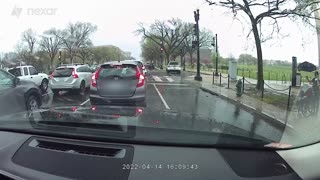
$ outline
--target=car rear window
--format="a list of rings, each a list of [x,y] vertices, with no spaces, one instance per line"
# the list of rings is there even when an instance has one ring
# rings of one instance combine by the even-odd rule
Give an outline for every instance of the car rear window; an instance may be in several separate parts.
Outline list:
[[[169,65],[178,65],[180,63],[176,62],[170,62]]]
[[[21,76],[21,72],[20,68],[16,68],[8,70],[8,72],[17,77],[20,76]]]
[[[56,69],[53,73],[53,77],[68,77],[72,75],[73,68],[60,68]]]
[[[112,77],[130,78],[135,78],[136,76],[136,67],[135,65],[127,64],[122,64],[120,65],[105,65],[101,66],[101,69],[99,73],[99,78],[103,79],[114,78]]]

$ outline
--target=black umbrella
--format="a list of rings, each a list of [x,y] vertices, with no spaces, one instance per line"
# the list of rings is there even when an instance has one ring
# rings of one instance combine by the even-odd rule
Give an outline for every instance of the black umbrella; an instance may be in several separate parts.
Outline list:
[[[298,66],[298,70],[301,71],[311,72],[317,70],[317,67],[313,64],[306,61],[304,62],[299,64]]]

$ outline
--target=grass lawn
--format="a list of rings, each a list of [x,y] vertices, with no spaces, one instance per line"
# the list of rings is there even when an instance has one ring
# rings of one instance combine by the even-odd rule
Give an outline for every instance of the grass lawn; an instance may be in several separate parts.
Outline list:
[[[285,66],[277,66],[265,65],[264,68],[264,79],[267,80],[287,81],[291,81],[292,70],[291,67]],[[257,78],[257,66],[255,65],[238,65],[238,75],[241,76],[249,77],[255,79]],[[312,72],[299,72],[298,70],[298,73],[300,73],[303,81],[306,81],[306,76],[310,77],[308,78],[312,78],[314,77],[314,73]]]

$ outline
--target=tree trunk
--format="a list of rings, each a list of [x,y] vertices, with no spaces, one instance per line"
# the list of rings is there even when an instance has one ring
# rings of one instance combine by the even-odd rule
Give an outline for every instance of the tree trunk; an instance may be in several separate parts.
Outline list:
[[[170,58],[170,54],[165,53],[167,54],[165,54],[166,58],[165,60],[165,64],[166,66],[169,62]]]
[[[190,59],[190,63],[193,70],[193,56],[192,55],[194,54],[189,52]]]
[[[257,27],[257,23],[255,21],[253,22],[252,23],[252,29],[254,36],[256,46],[257,56],[257,66],[258,68],[257,83],[256,87],[258,90],[262,90],[263,88],[264,83],[263,80],[264,79],[263,74],[263,60],[262,51],[261,42],[258,29]]]
[[[50,58],[50,70],[54,69],[53,68],[53,62],[54,58]]]
[[[320,15],[318,10],[314,12],[316,20],[315,19],[316,25],[317,38],[318,46],[318,66],[320,69],[320,22],[319,18],[320,20]],[[317,9],[317,6],[315,5],[311,8],[316,9]]]

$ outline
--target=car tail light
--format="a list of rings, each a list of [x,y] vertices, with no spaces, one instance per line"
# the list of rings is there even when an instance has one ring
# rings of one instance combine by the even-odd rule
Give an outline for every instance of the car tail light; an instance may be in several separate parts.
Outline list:
[[[49,79],[53,79],[53,74],[54,74],[56,70],[55,70],[49,75]]]
[[[72,73],[73,78],[79,78],[79,77],[75,72],[75,68],[73,68]]]
[[[97,83],[98,75],[101,69],[101,67],[94,73],[93,73],[91,81],[93,87],[96,87],[97,85]]]
[[[145,70],[145,66],[142,66],[142,70]]]
[[[136,107],[136,112],[135,116],[139,116],[143,114],[144,110],[143,108],[138,107],[137,109]]]
[[[138,82],[137,87],[140,87],[144,85],[144,82],[145,78],[140,72],[138,69],[138,67],[136,67],[136,77],[139,81]]]

